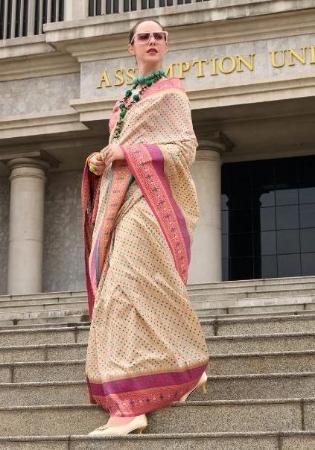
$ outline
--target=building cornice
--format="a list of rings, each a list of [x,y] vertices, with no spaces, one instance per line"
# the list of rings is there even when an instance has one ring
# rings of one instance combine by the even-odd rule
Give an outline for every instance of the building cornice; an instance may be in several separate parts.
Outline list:
[[[315,76],[300,76],[298,77],[286,78],[269,81],[271,80],[263,81],[250,84],[249,83],[233,85],[229,84],[208,89],[192,90],[187,93],[189,97],[192,109],[201,109],[205,108],[209,109],[224,106],[228,106],[282,100],[290,98],[296,98],[311,97],[315,96]]]
[[[240,0],[236,6],[234,1],[223,1],[187,4],[173,7],[154,8],[154,15],[171,33],[169,49],[177,50],[224,44],[305,34],[314,32],[315,20],[315,0],[285,1],[281,0],[251,1]],[[79,62],[103,59],[124,57],[129,56],[127,49],[127,37],[129,30],[138,19],[152,16],[151,9],[120,14],[91,17],[87,19],[67,22],[44,24],[46,41],[57,49],[71,54],[77,58]]]
[[[233,43],[238,43],[313,33],[315,28],[315,0],[285,1],[281,0],[240,0],[236,6],[234,0],[218,1],[180,5],[180,7],[171,7],[155,8],[154,15],[172,33],[168,51],[191,49]],[[79,62],[122,58],[130,56],[127,50],[127,37],[129,29],[139,18],[151,17],[152,9],[126,13],[92,17],[81,20],[50,23],[44,25],[45,34],[0,41],[0,77],[1,81],[77,72],[79,72]]]
[[[14,138],[18,135],[20,138],[75,131],[88,130],[88,122],[108,120],[112,112],[113,105],[116,99],[112,98],[97,97],[85,99],[72,99],[68,105],[74,109],[73,113],[69,109],[52,112],[46,112],[42,114],[35,114],[6,116],[0,119],[0,140]],[[234,86],[230,84],[223,86],[206,89],[196,89],[187,92],[192,110],[196,110],[205,108],[209,109],[219,107],[272,101],[307,97],[315,97],[315,76],[309,76],[294,78],[286,78],[251,84],[238,84]]]
[[[46,112],[43,114],[33,114],[23,115],[7,116],[3,119],[0,119],[0,140],[13,139],[19,136],[19,140],[27,137],[44,135],[42,136],[65,133],[80,131],[89,129],[84,124],[80,122],[80,118],[78,112],[69,112],[68,108],[66,111],[60,110],[56,112]]]
[[[28,55],[26,63],[26,57],[15,60],[6,61],[5,63],[2,62],[0,66],[0,81],[11,81],[21,79],[26,79],[46,76],[63,75],[71,73],[80,73],[80,64],[70,55],[57,53],[47,53],[30,57]]]
[[[54,48],[50,45],[46,43],[46,36],[43,34],[30,36],[20,37],[10,39],[6,39],[0,40],[0,59],[3,60],[19,58],[24,58],[27,56],[32,56],[43,54],[51,53],[55,52]]]

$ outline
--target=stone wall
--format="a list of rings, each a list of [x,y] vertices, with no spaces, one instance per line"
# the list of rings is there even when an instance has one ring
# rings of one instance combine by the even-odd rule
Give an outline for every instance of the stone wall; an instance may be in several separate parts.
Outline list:
[[[79,73],[70,74],[56,75],[41,77],[17,80],[4,81],[0,83],[0,96],[2,100],[1,105],[1,115],[13,115],[39,113],[45,113],[60,110],[66,110],[73,111],[69,104],[70,99],[74,98],[79,96]]]
[[[43,291],[78,290],[85,289],[84,281],[83,238],[82,234],[81,215],[80,192],[82,171],[68,171],[70,172],[49,173],[46,187],[45,208],[44,243],[43,280]]]
[[[0,294],[5,294],[7,289],[7,270],[8,248],[9,219],[9,181],[8,177],[0,177],[0,236],[0,256],[1,260],[0,267]]]

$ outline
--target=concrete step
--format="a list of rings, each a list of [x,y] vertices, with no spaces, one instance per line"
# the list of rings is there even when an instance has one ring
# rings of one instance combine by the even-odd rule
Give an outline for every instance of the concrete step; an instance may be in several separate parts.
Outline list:
[[[242,280],[222,281],[208,283],[198,284],[188,284],[188,290],[204,289],[219,288],[225,288],[227,289],[236,287],[240,287],[249,288],[259,286],[275,286],[282,285],[286,286],[291,285],[307,285],[315,283],[315,275],[311,275],[307,276],[296,276],[290,277],[268,278],[246,279]]]
[[[303,373],[295,372],[287,373],[283,373],[233,375],[208,375],[208,392],[204,393],[199,389],[195,391],[189,396],[189,400],[201,400],[205,401],[220,400],[254,399],[299,398],[313,398],[315,390],[315,372]],[[12,406],[49,405],[66,404],[84,404],[89,403],[87,384],[84,379],[76,381],[0,383],[0,405]],[[209,369],[208,373],[212,373]]]
[[[28,320],[23,320],[13,326],[12,321],[0,322],[0,331],[7,330],[37,329],[46,328],[64,328],[76,326],[90,326],[90,322],[85,320],[87,316],[77,315],[69,315],[59,318],[57,317],[53,319],[45,319],[50,321],[48,322],[43,319],[38,320],[34,319]]]
[[[213,355],[240,353],[263,352],[305,351],[310,350],[314,350],[315,342],[315,333],[282,333],[277,334],[255,335],[233,336],[210,336],[206,338],[209,352]],[[19,346],[0,347],[0,363],[22,362],[33,361],[46,361],[63,360],[84,359],[86,355],[86,342],[73,343],[64,344],[46,344]],[[63,330],[60,330],[61,336]]]
[[[271,306],[277,307],[284,305],[304,304],[307,309],[315,308],[315,283],[311,284],[303,284],[273,285],[269,288],[264,287],[262,288],[253,284],[250,289],[246,287],[242,288],[234,289],[229,288],[225,281],[216,287],[215,283],[208,288],[197,287],[193,288],[188,288],[188,293],[193,306],[198,309],[232,308],[242,307]],[[7,313],[11,311],[19,312],[40,311],[54,309],[78,309],[87,312],[87,299],[85,291],[75,293],[56,293],[38,294],[19,296],[0,296],[0,313]]]
[[[79,301],[83,301],[87,302],[87,298],[86,293],[79,293],[75,295],[65,295],[57,296],[52,294],[43,296],[35,296],[29,295],[31,296],[21,298],[17,297],[7,298],[0,298],[0,308],[13,305],[18,306],[24,306],[29,304],[32,305],[32,304],[36,305],[44,303],[47,304],[55,304],[74,303]]]
[[[315,276],[311,275],[312,276],[305,276],[270,278],[249,279],[243,280],[214,282],[201,284],[191,284],[187,285],[188,292],[195,292],[207,290],[223,290],[227,291],[243,289],[246,292],[265,289],[283,289],[315,288]],[[29,294],[4,294],[0,295],[0,303],[3,301],[15,301],[28,300],[32,299],[41,301],[44,299],[68,299],[72,297],[81,297],[86,299],[86,290],[81,291],[66,291],[44,292]]]
[[[192,303],[192,306],[197,315],[201,318],[207,317],[213,315],[218,316],[216,315],[236,316],[241,315],[246,316],[253,315],[278,314],[290,313],[294,314],[298,312],[310,313],[314,313],[314,303],[310,302],[310,298],[300,297],[302,298],[285,298],[282,299],[276,298],[264,300],[258,299],[249,299],[249,301],[239,300],[241,301],[229,302],[230,304],[218,302],[216,308],[214,302],[198,303]]]
[[[9,312],[24,313],[22,312],[30,313],[28,312],[40,311],[57,310],[55,309],[64,310],[72,310],[76,312],[83,312],[87,311],[87,304],[86,300],[79,300],[74,299],[74,300],[67,302],[51,302],[47,301],[39,302],[30,301],[23,304],[16,304],[12,303],[8,305],[0,306],[0,313],[5,314]]]
[[[315,332],[315,314],[302,314],[296,315],[275,315],[271,317],[220,318],[212,319],[201,319],[200,322],[206,336],[221,335],[236,335],[286,333],[310,333]],[[0,330],[0,348],[19,345],[86,342],[89,330],[89,326],[79,326],[48,328],[20,329]]]
[[[89,330],[89,326],[74,326],[70,327],[43,328],[10,330],[0,330],[0,349],[9,346],[34,345],[47,344],[68,343],[87,342]]]
[[[192,433],[163,433],[162,435],[150,433],[145,433],[142,435],[133,434],[119,437],[113,436],[108,436],[101,438],[96,438],[78,435],[64,436],[8,437],[4,438],[0,438],[0,449],[12,450],[102,450],[105,448],[112,450],[145,450],[149,448],[152,450],[186,450],[194,448],[201,450],[294,450],[313,450],[315,446],[315,432],[309,431],[287,431],[285,432],[256,432],[238,433],[234,432]]]
[[[276,333],[311,332],[315,331],[315,314],[309,314],[305,315],[302,314],[298,315],[293,315],[279,316],[275,315],[271,317],[239,318],[229,319],[231,318],[223,318],[211,320],[201,320],[203,328],[206,334],[219,335],[226,335],[231,334],[236,335],[253,334]]]
[[[0,313],[0,329],[5,330],[14,329],[16,330],[24,328],[46,328],[76,325],[86,326],[90,325],[88,314],[81,311],[63,310],[58,310],[44,311],[24,312],[20,313],[14,312]],[[234,314],[234,308],[220,309],[216,309],[206,313],[202,310],[200,314],[196,311],[200,319],[231,318],[240,318],[267,317],[285,315],[305,315],[314,314],[314,310],[305,310],[301,304],[298,310],[299,305],[285,305],[277,307],[255,307],[254,312],[247,312],[245,308],[237,308],[240,312]]]
[[[298,333],[277,333],[233,335],[219,336],[208,336],[206,339],[209,351],[212,354],[217,354],[224,353],[229,354],[234,353],[267,352],[278,352],[302,350],[314,350],[315,346],[315,333],[296,332]]]
[[[297,371],[301,373],[315,371],[315,349],[303,352],[299,351],[291,352],[247,353],[232,354],[210,355],[209,374],[214,375],[259,374],[288,372]],[[85,359],[75,360],[35,361],[4,363],[0,363],[0,383],[43,381],[64,381],[66,380],[77,381],[85,379],[84,373]]]
[[[290,305],[303,305],[304,309],[314,309],[314,295],[293,295],[286,293],[282,296],[276,295],[270,295],[269,293],[264,296],[258,296],[254,295],[249,297],[243,297],[232,294],[221,294],[224,296],[214,295],[212,298],[207,295],[202,295],[190,296],[190,300],[193,308],[196,310],[206,311],[220,308],[225,309],[230,308],[238,308],[242,313],[243,309],[255,312],[256,307],[261,306],[265,308],[266,307],[270,310],[278,308],[279,306]],[[239,312],[236,309],[235,312]]]
[[[291,398],[289,399],[272,399],[197,401],[176,402],[170,406],[153,411],[148,414],[148,425],[147,432],[154,433],[222,432],[238,431],[236,432],[263,431],[315,431],[315,398],[302,399]],[[100,405],[58,405],[7,407],[0,407],[0,436],[17,436],[85,434],[106,422],[108,417]]]
[[[259,352],[272,352],[301,351],[314,350],[315,346],[315,333],[281,333],[276,334],[233,336],[210,336],[206,338],[209,351],[212,355]],[[76,336],[72,328],[70,331],[73,341],[66,344],[61,343],[57,344],[46,344],[24,345],[0,347],[0,363],[5,363],[35,361],[74,360],[86,358],[86,349],[87,345],[86,341],[82,339],[83,342],[75,342]],[[56,342],[63,342],[62,335],[69,339],[69,330],[60,328],[57,332],[60,337],[56,338]]]
[[[189,299],[194,307],[200,308],[200,305],[212,309],[216,308],[241,307],[252,307],[268,305],[273,306],[296,304],[305,304],[305,308],[315,308],[315,290],[299,289],[295,291],[289,290],[259,292],[259,291],[239,293],[227,292],[220,290],[216,293],[206,291],[196,292],[189,292]],[[33,298],[21,300],[8,300],[0,302],[0,313],[6,313],[12,311],[18,312],[39,311],[55,309],[68,309],[87,310],[87,300],[86,296],[82,297],[79,296],[75,297],[63,298],[57,299],[53,298],[37,299]]]

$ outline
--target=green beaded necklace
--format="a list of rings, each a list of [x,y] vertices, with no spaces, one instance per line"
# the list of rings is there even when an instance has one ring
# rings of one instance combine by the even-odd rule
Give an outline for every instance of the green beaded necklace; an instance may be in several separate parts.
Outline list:
[[[129,110],[131,106],[139,101],[143,92],[155,82],[163,77],[167,77],[163,69],[153,72],[148,75],[135,77],[132,81],[133,85],[131,89],[127,89],[123,98],[120,102],[119,106],[120,112],[119,119],[116,124],[113,138],[118,138],[120,135],[123,126],[124,120],[127,110]],[[132,95],[132,89],[135,89],[139,85],[143,85],[138,93]],[[132,96],[132,100],[127,105],[127,100]]]

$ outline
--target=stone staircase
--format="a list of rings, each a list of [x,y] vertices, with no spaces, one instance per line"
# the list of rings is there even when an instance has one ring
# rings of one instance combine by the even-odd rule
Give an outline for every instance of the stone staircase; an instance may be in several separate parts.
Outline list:
[[[149,425],[143,435],[132,434],[122,437],[91,438],[87,433],[108,420],[100,406],[89,404],[84,376],[84,362],[89,325],[85,292],[61,292],[45,294],[0,296],[0,449],[72,450],[101,449],[156,449],[275,450],[315,450],[315,276],[273,279],[246,280],[189,286],[190,300],[204,328],[211,357],[208,369],[208,393],[194,392],[184,404],[179,403],[148,414]]]

